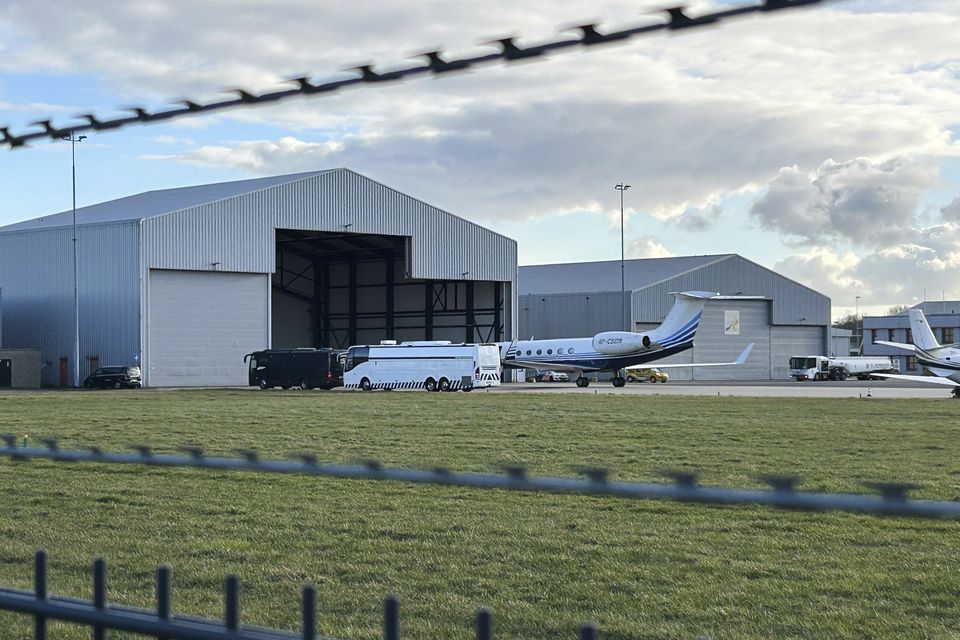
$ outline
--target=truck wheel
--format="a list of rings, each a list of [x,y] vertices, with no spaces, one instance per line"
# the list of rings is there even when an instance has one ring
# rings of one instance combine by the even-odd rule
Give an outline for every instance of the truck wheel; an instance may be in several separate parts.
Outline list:
[[[311,388],[310,387],[306,379],[305,378],[301,378],[299,384],[299,388],[304,391],[305,391]]]
[[[258,385],[261,390],[265,390],[269,388],[269,386],[265,378],[261,378],[259,381]]]
[[[438,387],[440,391],[446,392],[450,391],[450,384],[449,380],[445,378],[441,378],[439,382]]]
[[[424,382],[424,389],[429,392],[437,391],[437,384],[435,380],[431,377],[432,378],[427,378]]]
[[[657,381],[656,377],[654,376],[650,376],[649,378],[649,382],[652,383],[656,383]]]
[[[370,380],[365,377],[361,380],[360,384],[360,388],[364,391],[370,391],[372,387]]]

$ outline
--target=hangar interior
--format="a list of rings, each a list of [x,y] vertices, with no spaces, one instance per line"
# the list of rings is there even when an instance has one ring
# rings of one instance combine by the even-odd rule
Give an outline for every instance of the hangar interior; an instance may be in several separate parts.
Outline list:
[[[410,279],[409,254],[410,238],[402,236],[276,229],[276,269],[272,276],[272,347],[277,348],[328,346],[343,348],[357,344],[375,344],[384,339],[406,340],[442,340],[474,342],[504,340],[504,283],[495,281]]]

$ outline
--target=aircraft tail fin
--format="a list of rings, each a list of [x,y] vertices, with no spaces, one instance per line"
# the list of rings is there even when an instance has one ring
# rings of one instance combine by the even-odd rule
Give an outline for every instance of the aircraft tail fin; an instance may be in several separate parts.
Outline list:
[[[918,309],[911,309],[908,311],[913,337],[913,343],[922,350],[927,351],[940,347],[939,343],[936,339],[928,323],[922,310]]]
[[[692,291],[671,294],[675,297],[674,305],[660,326],[649,334],[652,340],[663,347],[667,347],[692,340],[698,327],[706,300],[718,294],[712,292]]]

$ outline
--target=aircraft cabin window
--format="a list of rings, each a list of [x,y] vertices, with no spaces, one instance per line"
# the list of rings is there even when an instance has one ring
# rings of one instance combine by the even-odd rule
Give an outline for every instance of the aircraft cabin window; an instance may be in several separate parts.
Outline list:
[[[527,351],[526,349],[526,354],[527,356],[531,355],[532,351],[528,349]]]
[[[552,349],[548,349],[547,352],[548,355],[552,355],[553,351]]]
[[[536,352],[537,355],[542,355],[542,350],[538,349]]]

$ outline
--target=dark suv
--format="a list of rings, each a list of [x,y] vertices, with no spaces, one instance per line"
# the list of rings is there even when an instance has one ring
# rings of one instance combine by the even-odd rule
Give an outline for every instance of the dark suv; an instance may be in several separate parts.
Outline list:
[[[139,366],[112,366],[98,368],[84,380],[84,387],[89,388],[99,387],[100,388],[141,388],[141,371]]]

